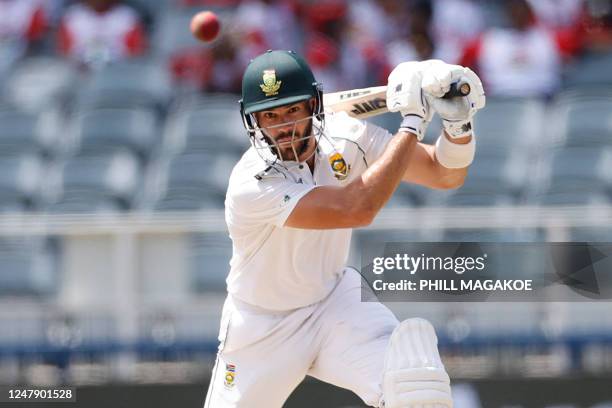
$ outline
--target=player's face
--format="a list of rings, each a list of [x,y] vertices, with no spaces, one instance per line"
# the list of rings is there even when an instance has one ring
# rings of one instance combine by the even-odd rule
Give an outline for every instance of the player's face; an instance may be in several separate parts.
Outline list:
[[[310,136],[312,132],[312,106],[313,102],[305,101],[289,105],[285,105],[280,107],[255,113],[256,120],[264,135],[269,141],[275,151],[279,152],[281,160],[293,160],[301,162],[310,157],[315,148],[315,141]]]

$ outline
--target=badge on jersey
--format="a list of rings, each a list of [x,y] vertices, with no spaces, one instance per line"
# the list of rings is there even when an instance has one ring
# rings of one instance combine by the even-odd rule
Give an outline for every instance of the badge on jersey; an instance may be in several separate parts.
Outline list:
[[[350,170],[350,165],[347,165],[343,157],[340,153],[335,153],[329,157],[329,162],[335,177],[339,180],[343,180],[346,179]]]
[[[224,383],[225,387],[229,389],[233,388],[235,380],[235,374],[236,366],[228,363],[226,366],[225,380]]]
[[[264,83],[259,85],[266,96],[272,96],[277,95],[281,85],[283,81],[277,81],[276,74],[275,70],[264,70],[262,78]]]

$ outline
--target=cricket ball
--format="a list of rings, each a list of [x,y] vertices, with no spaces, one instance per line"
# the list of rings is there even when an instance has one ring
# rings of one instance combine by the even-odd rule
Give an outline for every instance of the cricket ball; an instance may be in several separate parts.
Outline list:
[[[205,42],[213,41],[218,35],[220,30],[220,23],[216,14],[210,11],[203,11],[194,15],[191,20],[190,27],[193,36],[199,40]]]

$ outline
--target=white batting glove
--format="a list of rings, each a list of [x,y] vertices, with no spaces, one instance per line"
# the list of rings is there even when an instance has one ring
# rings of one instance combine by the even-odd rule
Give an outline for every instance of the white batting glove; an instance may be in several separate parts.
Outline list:
[[[459,138],[470,135],[472,131],[472,119],[476,112],[485,106],[486,100],[481,80],[471,69],[457,65],[447,64],[439,60],[429,60],[422,63],[426,65],[423,71],[422,88],[426,95],[426,99],[431,109],[439,114],[442,119],[444,128],[451,138]],[[447,99],[441,98],[449,91],[451,84],[460,81],[464,81],[468,83],[471,89],[470,94],[464,97],[455,97]]]
[[[421,86],[422,82],[423,68],[420,62],[405,62],[396,66],[388,77],[386,100],[389,112],[400,112],[404,118],[400,126],[400,130],[406,130],[412,133],[416,134],[418,140],[422,140],[428,125],[432,117],[429,107]]]

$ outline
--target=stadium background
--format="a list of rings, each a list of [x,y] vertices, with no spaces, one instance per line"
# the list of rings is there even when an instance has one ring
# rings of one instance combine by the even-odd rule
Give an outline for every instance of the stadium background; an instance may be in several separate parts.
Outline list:
[[[327,91],[383,84],[391,67],[400,60],[438,57],[479,67],[489,96],[487,107],[477,117],[478,154],[465,186],[456,192],[435,192],[403,185],[371,227],[355,232],[350,263],[359,264],[359,246],[382,241],[612,241],[611,173],[612,147],[612,3],[605,0],[532,0],[533,14],[521,15],[522,2],[451,0],[415,1],[340,1],[136,0],[121,2],[124,8],[92,17],[78,1],[0,0],[0,384],[69,384],[79,387],[79,406],[198,406],[202,404],[212,363],[231,247],[223,220],[223,199],[229,171],[249,144],[237,110],[239,79],[247,59],[268,48],[291,48],[305,54]],[[457,407],[612,406],[612,317],[609,302],[553,302],[536,303],[389,304],[399,317],[421,316],[432,320],[439,333],[443,358],[456,385]],[[350,393],[309,380],[296,391],[287,407],[362,407]],[[224,24],[224,35],[211,45],[198,44],[190,36],[187,23],[196,10],[217,10]],[[516,35],[516,50],[493,46],[500,33]],[[373,121],[394,131],[399,117],[387,114]],[[429,142],[439,133],[439,124],[431,125]],[[510,61],[500,72],[494,61]],[[90,1],[90,6],[104,8],[104,1]]]

